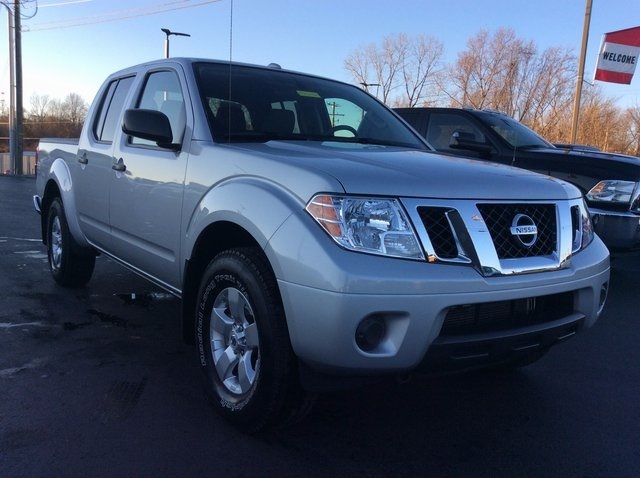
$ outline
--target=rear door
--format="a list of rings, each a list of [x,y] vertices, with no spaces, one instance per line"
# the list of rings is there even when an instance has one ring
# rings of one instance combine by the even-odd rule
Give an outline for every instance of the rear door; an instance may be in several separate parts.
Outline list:
[[[160,147],[155,143],[121,134],[114,149],[114,156],[117,172],[112,183],[110,194],[110,221],[113,237],[112,250],[117,257],[147,275],[171,288],[179,288],[179,254],[181,239],[181,216],[185,174],[188,155],[188,148],[182,146],[174,150]],[[174,144],[187,145],[187,119],[191,114],[190,105],[185,100],[186,89],[177,70],[164,68],[147,72],[142,88],[137,92],[134,107],[160,111],[165,113],[171,122]]]
[[[110,249],[109,190],[115,172],[112,168],[113,162],[113,143],[120,123],[123,106],[129,94],[134,77],[129,76],[112,80],[103,91],[98,109],[92,120],[91,128],[86,129],[87,133],[79,144],[77,161],[74,166],[74,185],[78,218],[82,229],[89,241],[100,248]]]

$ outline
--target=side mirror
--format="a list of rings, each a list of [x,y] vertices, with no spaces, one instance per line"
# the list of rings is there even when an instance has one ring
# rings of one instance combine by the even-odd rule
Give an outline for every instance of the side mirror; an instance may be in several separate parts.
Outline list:
[[[471,133],[459,131],[455,131],[451,137],[449,146],[453,149],[457,149],[474,151],[480,153],[487,154],[491,152],[491,146],[486,143],[476,141],[475,136]]]
[[[122,129],[124,133],[135,137],[151,141],[156,142],[158,146],[165,148],[177,150],[180,145],[172,143],[173,139],[171,127],[168,117],[163,113],[159,111],[146,109],[127,109],[124,114]]]

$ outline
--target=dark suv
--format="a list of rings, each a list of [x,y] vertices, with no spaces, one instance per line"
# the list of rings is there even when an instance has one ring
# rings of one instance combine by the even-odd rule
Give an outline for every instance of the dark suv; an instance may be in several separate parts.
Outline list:
[[[594,148],[571,145],[554,146],[530,129],[507,115],[498,112],[461,108],[398,108],[394,110],[421,134],[432,148],[441,153],[472,158],[506,164],[534,171],[565,180],[577,186],[584,194],[591,212],[597,233],[611,250],[628,250],[640,248],[640,158],[631,156],[601,152]]]

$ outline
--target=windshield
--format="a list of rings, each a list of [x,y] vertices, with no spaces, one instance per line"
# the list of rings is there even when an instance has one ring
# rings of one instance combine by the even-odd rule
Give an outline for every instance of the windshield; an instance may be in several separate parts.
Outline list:
[[[479,115],[482,116],[484,122],[487,124],[513,148],[548,148],[553,147],[552,145],[523,124],[505,115],[485,112],[480,112]]]
[[[338,82],[275,69],[267,69],[248,66],[201,62],[194,65],[195,74],[204,108],[207,114],[213,139],[222,142],[270,141],[274,139],[289,140],[333,141],[398,146],[425,149],[424,143],[391,112],[379,102],[356,87]]]

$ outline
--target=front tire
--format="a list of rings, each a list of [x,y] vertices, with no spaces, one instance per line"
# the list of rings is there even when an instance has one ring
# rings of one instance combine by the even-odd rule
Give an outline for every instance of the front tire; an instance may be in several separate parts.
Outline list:
[[[93,250],[80,248],[73,238],[69,230],[62,202],[59,198],[54,198],[48,210],[47,221],[47,245],[48,261],[51,273],[55,281],[62,286],[74,288],[84,286],[91,278],[95,265],[95,254]]]
[[[196,314],[196,340],[207,391],[217,412],[246,432],[252,433],[276,425],[281,425],[302,417],[310,407],[310,402],[300,386],[297,373],[297,363],[290,344],[283,310],[275,279],[265,259],[257,249],[245,248],[230,250],[220,253],[210,262],[203,275],[199,289]]]

